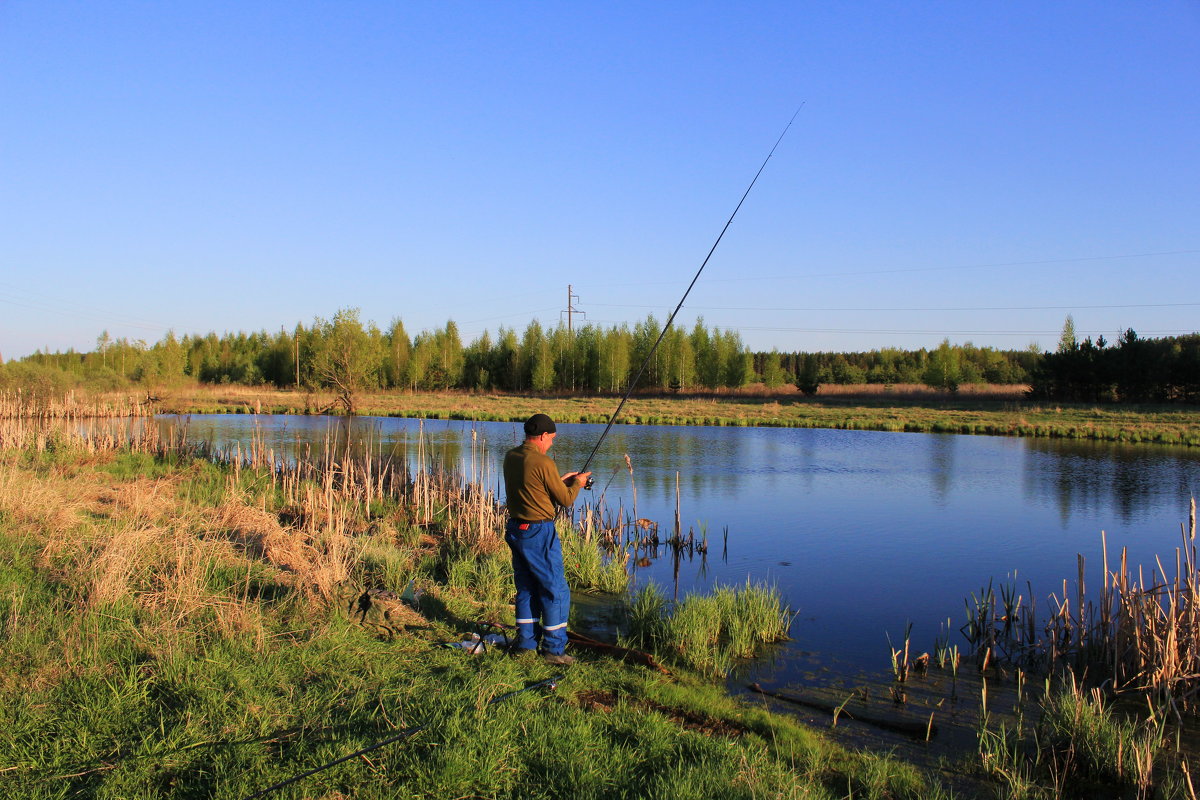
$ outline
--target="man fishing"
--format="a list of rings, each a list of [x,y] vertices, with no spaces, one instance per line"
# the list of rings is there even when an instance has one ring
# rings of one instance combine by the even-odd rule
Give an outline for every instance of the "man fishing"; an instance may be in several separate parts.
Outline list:
[[[517,654],[537,651],[540,642],[544,661],[553,665],[570,665],[575,659],[565,654],[570,595],[565,576],[561,546],[555,527],[557,507],[570,507],[590,477],[591,472],[568,472],[560,477],[553,460],[546,455],[556,435],[556,426],[548,415],[537,413],[524,422],[525,439],[523,444],[508,451],[504,457],[503,470],[509,515],[505,538],[511,550],[516,590]]]

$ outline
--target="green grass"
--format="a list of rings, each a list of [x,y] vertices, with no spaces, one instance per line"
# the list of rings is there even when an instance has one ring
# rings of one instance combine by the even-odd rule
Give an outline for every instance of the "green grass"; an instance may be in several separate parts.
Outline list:
[[[569,586],[576,591],[620,594],[626,590],[628,583],[625,553],[609,554],[604,552],[598,537],[586,538],[570,524],[564,521],[558,524],[557,528],[563,553],[564,567]]]
[[[72,616],[45,582],[30,588],[30,574],[16,575],[4,574],[4,595],[36,598],[36,613],[10,599],[4,615],[41,634],[7,639],[1,655],[5,674],[36,678],[31,684],[5,686],[0,735],[0,788],[8,798],[239,797],[418,724],[428,729],[363,760],[341,765],[282,792],[281,797],[361,796],[367,786],[371,797],[707,797],[716,789],[731,797],[776,796],[836,797],[843,779],[854,786],[855,757],[838,751],[784,720],[736,705],[703,683],[669,683],[608,661],[584,662],[571,669],[555,693],[526,693],[490,709],[483,706],[489,698],[551,675],[547,666],[495,656],[472,657],[436,647],[431,639],[408,637],[384,643],[344,619],[297,608],[266,614],[267,636],[202,637],[186,645],[171,634],[147,635],[140,615],[126,605]],[[647,712],[639,704],[647,698],[665,706],[689,708],[747,730],[737,739],[695,733],[661,712]],[[576,694],[600,691],[622,698],[610,712],[586,711],[575,702]],[[888,764],[886,785],[908,786],[916,798],[921,780],[903,765]],[[433,639],[452,636],[453,630],[439,629]]]
[[[641,589],[631,600],[628,612],[630,641],[637,646],[648,648],[672,662],[708,675],[721,676],[728,674],[737,661],[758,653],[765,644],[786,639],[792,616],[784,608],[778,592],[774,588],[748,582],[743,586],[717,588],[709,595],[689,594],[677,603],[671,605],[656,584],[651,583]]]
[[[982,713],[978,730],[980,762],[983,771],[998,782],[998,797],[1014,800],[1055,800],[1059,798],[1193,798],[1183,757],[1167,732],[1169,727],[1165,715],[1144,716],[1145,708],[1139,705],[1118,712],[1102,690],[1084,690],[1070,672],[1046,683],[1039,703],[1028,709],[1019,696],[1013,714]]]

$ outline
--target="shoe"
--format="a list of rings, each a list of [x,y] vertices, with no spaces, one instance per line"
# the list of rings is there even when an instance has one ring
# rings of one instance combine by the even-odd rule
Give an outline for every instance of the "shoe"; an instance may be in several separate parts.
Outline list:
[[[537,650],[533,648],[525,648],[514,646],[509,649],[510,656],[517,659],[525,659],[536,654]]]
[[[557,666],[568,666],[574,664],[576,660],[574,657],[564,654],[543,653],[542,659],[547,664]]]

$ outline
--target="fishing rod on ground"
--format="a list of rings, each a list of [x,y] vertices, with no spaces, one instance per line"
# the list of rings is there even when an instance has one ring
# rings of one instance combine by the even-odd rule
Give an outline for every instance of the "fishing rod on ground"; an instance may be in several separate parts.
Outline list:
[[[406,739],[428,728],[432,722],[407,728],[392,736],[349,754],[267,787],[247,796],[244,800],[253,800],[327,769],[383,747],[389,744]],[[516,695],[542,687],[554,690],[563,679],[563,675],[557,675],[492,698],[483,708],[500,703]]]
[[[803,102],[787,124],[772,147],[734,209],[688,286],[676,307],[671,313],[657,339],[649,351],[610,418],[605,428],[579,472],[586,473],[600,447],[644,373],[649,363],[700,276],[744,202],[787,132],[803,107]],[[589,490],[593,487],[594,479],[589,477],[584,488]]]

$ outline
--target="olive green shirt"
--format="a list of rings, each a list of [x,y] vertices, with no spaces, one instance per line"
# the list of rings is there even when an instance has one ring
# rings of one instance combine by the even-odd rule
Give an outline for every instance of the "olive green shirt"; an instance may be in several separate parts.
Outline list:
[[[568,486],[560,476],[553,460],[539,450],[531,443],[525,443],[508,451],[503,462],[503,469],[509,514],[512,519],[524,521],[551,520],[557,515],[555,505],[569,507],[576,499],[582,486],[579,481],[572,479]]]

